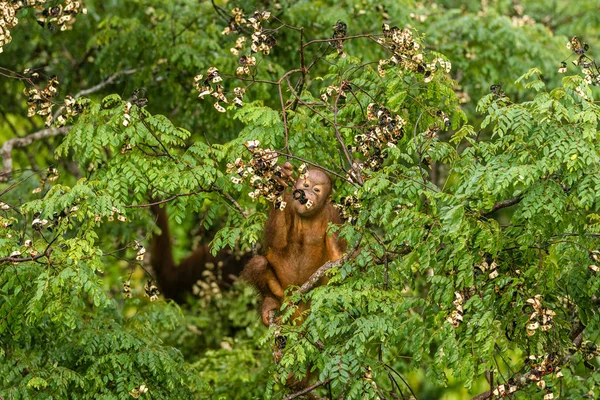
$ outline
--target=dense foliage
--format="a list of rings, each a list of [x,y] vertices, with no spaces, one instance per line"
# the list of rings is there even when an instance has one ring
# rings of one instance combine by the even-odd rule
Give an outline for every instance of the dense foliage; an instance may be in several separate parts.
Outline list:
[[[133,0],[92,2],[62,31],[53,28],[70,2],[20,2],[0,0],[0,16],[11,37],[0,56],[0,133],[3,162],[0,195],[0,398],[291,398],[302,389],[284,386],[308,375],[310,395],[331,398],[481,398],[509,396],[520,398],[595,398],[600,392],[598,365],[600,326],[600,190],[599,71],[593,60],[600,48],[594,41],[600,16],[596,1],[582,1],[575,10],[562,0],[543,7],[537,1],[427,2],[400,1],[384,5],[374,1],[257,3]],[[236,174],[236,165],[253,157],[243,144],[253,140],[277,153],[278,161],[320,166],[336,179],[334,198],[348,221],[338,229],[350,246],[345,258],[328,270],[329,285],[304,290],[290,289],[280,326],[264,329],[256,312],[257,293],[242,282],[220,288],[211,274],[197,284],[184,305],[157,296],[149,239],[159,231],[149,207],[160,204],[169,210],[177,260],[202,241],[211,241],[211,251],[258,252],[270,200],[254,194],[256,180]],[[298,302],[310,301],[311,309],[300,326],[289,320]],[[272,360],[282,337],[286,338],[280,361]]]

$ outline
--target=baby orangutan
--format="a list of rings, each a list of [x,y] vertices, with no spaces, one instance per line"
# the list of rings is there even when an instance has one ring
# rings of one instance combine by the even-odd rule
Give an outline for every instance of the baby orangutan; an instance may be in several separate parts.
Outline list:
[[[328,261],[335,261],[341,258],[346,248],[345,242],[339,239],[336,234],[328,236],[326,231],[329,222],[341,225],[342,219],[330,201],[332,186],[330,178],[322,170],[312,169],[296,181],[293,194],[286,191],[282,198],[287,204],[283,210],[271,209],[265,228],[265,239],[266,255],[253,257],[244,268],[241,276],[255,286],[261,292],[263,299],[260,311],[264,325],[269,326],[269,312],[279,309],[286,289],[292,285],[300,286],[305,283],[314,272]],[[281,167],[286,180],[291,176],[292,168],[291,163],[286,163]],[[299,313],[306,306],[300,305]]]

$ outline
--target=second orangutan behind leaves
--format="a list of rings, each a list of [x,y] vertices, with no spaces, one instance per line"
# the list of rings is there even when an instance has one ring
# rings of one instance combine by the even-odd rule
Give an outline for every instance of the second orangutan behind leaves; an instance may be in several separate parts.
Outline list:
[[[328,223],[342,224],[342,219],[330,201],[332,186],[330,178],[322,170],[312,169],[296,181],[293,194],[286,191],[282,198],[287,204],[283,210],[271,209],[265,228],[265,238],[266,254],[262,256],[255,256],[248,262],[241,276],[259,289],[263,297],[260,311],[264,325],[269,325],[269,312],[280,308],[285,289],[293,285],[300,286],[306,282],[315,271],[328,261],[335,261],[341,258],[346,248],[345,242],[337,238],[337,234],[327,235]],[[291,176],[292,168],[291,164],[287,163],[281,168],[286,178]]]

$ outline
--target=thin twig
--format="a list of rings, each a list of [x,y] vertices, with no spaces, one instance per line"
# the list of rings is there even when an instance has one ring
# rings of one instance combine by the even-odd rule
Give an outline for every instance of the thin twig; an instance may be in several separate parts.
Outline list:
[[[362,186],[363,182],[358,166],[356,165],[352,156],[349,152],[342,138],[340,133],[339,128],[337,121],[338,111],[338,103],[342,92],[341,88],[343,84],[343,78],[339,84],[340,89],[337,94],[335,100],[333,113],[334,117],[333,122],[334,122],[333,126],[336,138],[342,147],[342,149],[347,160],[348,161],[353,172],[353,178],[356,178],[358,184]]]
[[[104,81],[97,84],[89,88],[82,90],[73,96],[76,99],[82,96],[85,96],[99,91],[111,84],[119,77],[125,75],[130,75],[136,73],[138,69],[128,69],[117,72],[110,76]]]
[[[356,183],[350,180],[342,175],[320,165],[300,157],[287,153],[280,151],[275,151],[276,154],[285,156],[294,159],[321,169],[329,174],[333,175],[343,180],[348,183],[354,184],[355,185]]]
[[[6,188],[0,192],[0,197],[5,194],[7,193],[31,177],[35,175],[31,174],[17,182],[15,182],[11,184]],[[18,207],[9,205],[12,209],[20,213]]]
[[[418,400],[418,398],[412,389],[412,388],[399,372],[395,370],[392,366],[389,365],[384,363],[383,365],[399,377],[407,387],[411,393],[415,400]]]
[[[529,379],[537,372],[535,369],[531,369],[520,375],[512,378],[517,389],[520,390],[529,385],[530,383],[539,381],[539,379]],[[583,333],[585,329],[585,326],[579,322],[572,328],[570,336],[576,349],[580,346],[583,339]],[[482,400],[492,398],[494,390],[499,389],[496,387],[474,397],[470,400]],[[560,358],[558,365],[566,365],[570,360],[572,354]]]
[[[418,149],[417,146],[416,135],[417,133],[418,125],[425,111],[422,111],[419,116],[415,124],[413,134],[413,140],[415,147],[415,151],[417,152],[418,156],[419,168],[420,172],[425,184],[427,184],[428,180],[426,179],[426,175],[422,165],[422,152],[419,145]]]
[[[192,192],[176,194],[166,199],[150,203],[141,204],[133,205],[127,205],[123,207],[128,208],[144,208],[162,204],[167,203],[177,198],[182,197],[192,196],[201,193],[208,192],[212,192],[219,191],[219,188],[211,189],[203,189],[203,188]]]
[[[218,191],[224,195],[236,208],[245,219],[249,218],[247,214],[240,205],[230,194],[223,191],[221,189],[216,190]]]
[[[283,100],[282,86],[280,82],[277,86],[278,87],[278,91],[280,102],[282,113],[282,117],[284,128],[285,141],[285,145],[284,148],[287,153],[290,153],[289,144],[289,131],[287,118],[287,114],[284,99]]]
[[[150,126],[145,119],[145,115],[144,115],[142,110],[140,110],[139,115],[142,123],[163,149],[166,153],[168,157],[176,163],[179,163],[179,160],[172,156],[167,148],[163,143],[158,137],[154,131]]]
[[[308,393],[315,389],[328,383],[333,379],[329,378],[328,378],[323,381],[319,382],[305,388],[300,391],[290,395],[284,398],[284,400],[290,400],[298,397]]]
[[[335,38],[336,41],[343,41],[351,39],[362,38],[370,38],[380,36],[382,36],[382,34],[357,34],[359,35],[348,36],[340,38]],[[332,39],[316,39],[305,43],[302,48],[304,48],[315,43],[328,43],[332,41]]]

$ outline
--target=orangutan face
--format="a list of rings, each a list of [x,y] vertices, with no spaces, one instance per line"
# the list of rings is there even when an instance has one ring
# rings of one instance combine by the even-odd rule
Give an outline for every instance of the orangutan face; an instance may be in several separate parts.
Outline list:
[[[294,211],[301,217],[310,217],[319,213],[324,207],[329,198],[331,191],[331,180],[325,173],[319,170],[309,170],[304,180],[301,176],[296,182],[293,194],[294,201],[293,202]]]

